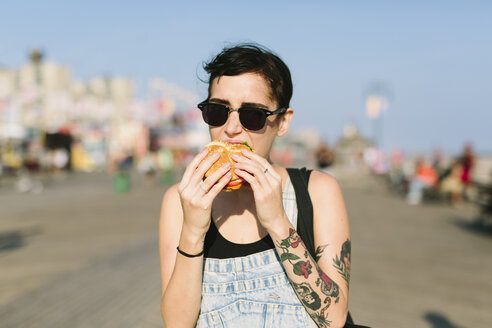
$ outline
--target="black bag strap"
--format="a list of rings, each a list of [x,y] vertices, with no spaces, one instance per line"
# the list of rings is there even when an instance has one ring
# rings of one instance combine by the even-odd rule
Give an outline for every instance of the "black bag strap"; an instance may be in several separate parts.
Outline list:
[[[297,231],[307,248],[313,258],[315,258],[314,238],[313,227],[313,208],[310,196],[309,197],[308,186],[309,178],[312,170],[308,170],[304,167],[300,169],[294,168],[288,168],[287,170],[295,192],[298,211],[297,224]]]

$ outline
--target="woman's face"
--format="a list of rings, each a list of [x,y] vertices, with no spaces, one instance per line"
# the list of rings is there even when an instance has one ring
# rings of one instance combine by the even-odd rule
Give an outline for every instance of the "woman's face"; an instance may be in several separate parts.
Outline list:
[[[208,101],[223,104],[233,108],[239,108],[245,105],[252,105],[273,111],[277,109],[277,102],[270,97],[271,92],[269,87],[262,76],[255,73],[246,73],[235,76],[222,76],[214,79],[210,88],[210,96]],[[286,133],[293,113],[293,111],[290,107],[281,118],[276,115],[272,115],[268,117],[265,125],[261,130],[255,131],[249,131],[243,128],[239,120],[239,116],[237,111],[231,111],[225,124],[219,127],[210,127],[211,140],[220,140],[232,143],[239,143],[246,142],[254,148],[256,153],[263,157],[267,158],[274,140],[276,136],[280,136]]]

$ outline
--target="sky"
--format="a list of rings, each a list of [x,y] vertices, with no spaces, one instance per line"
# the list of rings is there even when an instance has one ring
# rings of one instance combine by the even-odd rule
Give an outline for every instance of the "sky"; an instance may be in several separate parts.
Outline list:
[[[291,69],[295,91],[291,103],[295,113],[292,125],[293,130],[316,129],[331,146],[341,137],[346,124],[354,124],[363,136],[377,139],[384,149],[390,150],[399,147],[408,152],[431,152],[435,147],[452,154],[459,153],[466,142],[472,142],[478,153],[492,154],[492,1],[420,1],[290,1],[147,1],[43,1],[0,1],[0,67],[15,69],[25,63],[29,50],[36,47],[44,50],[47,60],[69,67],[74,78],[84,80],[103,75],[128,77],[142,86],[151,78],[158,77],[193,92],[201,99],[206,97],[206,85],[198,79],[206,77],[201,65],[226,46],[241,42],[257,42],[276,52]],[[389,108],[375,122],[365,114],[365,99],[377,84],[390,96]]]

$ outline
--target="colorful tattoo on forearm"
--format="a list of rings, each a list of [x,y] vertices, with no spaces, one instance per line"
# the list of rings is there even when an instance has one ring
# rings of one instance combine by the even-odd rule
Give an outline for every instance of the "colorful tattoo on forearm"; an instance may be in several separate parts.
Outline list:
[[[299,284],[292,282],[296,293],[303,304],[308,308],[312,310],[312,314],[311,315],[316,322],[318,322],[320,327],[326,327],[330,325],[330,321],[327,319],[327,315],[325,312],[331,303],[331,299],[327,297],[323,302],[317,293],[312,289],[310,284],[305,282]],[[328,304],[322,308],[323,303]]]
[[[294,282],[293,283],[296,293],[304,305],[312,310],[313,310],[313,318],[318,322],[321,327],[329,326],[331,322],[327,318],[328,314],[325,312],[331,304],[331,297],[326,297],[323,302],[321,300],[319,296],[311,287],[310,283],[302,283],[298,284]]]
[[[320,298],[316,292],[312,289],[310,284],[305,282],[298,284],[294,282],[293,283],[294,287],[297,294],[300,298],[303,304],[307,306],[309,308],[313,310],[317,310],[321,308],[322,303]]]
[[[328,297],[332,297],[335,299],[335,303],[338,303],[339,299],[339,286],[325,274],[322,270],[317,267],[316,267],[318,271],[319,277],[316,281],[316,285],[320,287],[322,292]]]
[[[347,239],[342,245],[341,249],[340,256],[336,255],[336,256],[333,260],[334,266],[338,271],[346,282],[348,287],[350,279],[351,254],[351,243],[349,239]]]
[[[326,311],[332,303],[332,297],[337,304],[339,300],[339,286],[325,274],[316,264],[314,266],[318,274],[315,284],[325,296],[323,301],[320,295],[311,286],[310,282],[297,283],[291,280],[296,293],[303,304],[311,311],[310,315],[316,321],[320,327],[326,327],[330,325],[330,321],[326,319],[328,315]],[[282,252],[280,256],[282,262],[289,262],[292,266],[293,272],[297,275],[307,279],[312,272],[312,266],[310,262],[309,254],[306,249],[304,253],[305,261],[295,254],[290,251],[291,248],[297,248],[302,241],[296,231],[292,227],[289,231],[289,236],[281,241],[278,245]],[[320,254],[324,249],[326,245],[320,250]]]
[[[301,242],[300,237],[294,229],[290,228],[289,235],[286,239],[282,240],[279,246],[282,250],[282,254],[280,256],[282,262],[288,261],[289,263],[293,265],[293,270],[296,275],[302,276],[307,279],[312,272],[312,266],[307,255],[307,251],[305,254],[307,261],[301,260],[300,257],[290,252],[288,248],[297,248]]]

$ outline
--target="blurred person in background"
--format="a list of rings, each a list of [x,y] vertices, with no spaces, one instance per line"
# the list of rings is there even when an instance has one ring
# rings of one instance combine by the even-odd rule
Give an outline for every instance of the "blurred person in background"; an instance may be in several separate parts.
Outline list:
[[[445,169],[445,167],[443,167],[443,154],[441,149],[437,148],[433,150],[432,155],[432,166],[438,174],[439,175],[443,174],[443,172]]]
[[[411,205],[416,205],[421,203],[424,189],[436,187],[439,181],[437,172],[428,161],[424,156],[417,158],[417,161],[415,173],[410,183],[409,190],[407,194],[407,203]]]
[[[457,160],[452,164],[448,173],[444,176],[442,181],[439,187],[440,192],[446,195],[450,195],[451,203],[455,208],[461,204],[464,190],[464,185],[462,181],[463,169],[463,165],[461,160]]]
[[[27,142],[26,141],[24,155],[25,153],[24,160],[24,165],[28,172],[31,173],[36,173],[40,171],[40,154],[41,148],[39,144],[35,140]]]
[[[464,148],[464,152],[461,158],[462,168],[461,182],[462,181],[464,187],[463,194],[466,198],[466,192],[472,181],[472,172],[475,162],[475,157],[471,143],[467,143]]]
[[[246,44],[226,48],[205,66],[209,79],[208,97],[200,106],[208,123],[211,139],[238,143],[247,142],[256,152],[246,151],[233,157],[235,164],[235,173],[246,182],[241,188],[232,192],[220,192],[231,179],[230,167],[226,163],[212,175],[204,179],[204,174],[218,158],[218,154],[207,157],[206,150],[196,155],[186,169],[180,182],[168,189],[163,197],[159,231],[162,290],[161,310],[166,327],[263,327],[269,323],[273,327],[343,327],[347,319],[350,266],[343,261],[338,267],[333,264],[334,258],[349,260],[350,241],[349,222],[340,188],[334,177],[319,171],[312,171],[312,178],[303,183],[304,191],[311,199],[314,212],[311,238],[301,238],[299,228],[308,213],[297,207],[295,187],[289,171],[271,162],[269,154],[274,140],[287,132],[294,110],[289,107],[292,85],[289,69],[279,57],[260,46]],[[255,112],[254,116],[246,115],[249,111]]]
[[[82,171],[89,172],[94,166],[93,160],[86,151],[80,139],[76,138],[72,143],[71,152],[71,160],[72,166],[75,171]]]
[[[54,170],[54,173],[59,174],[65,171],[69,162],[69,154],[67,150],[63,148],[58,148],[53,151],[52,156],[52,162]]]
[[[321,142],[317,149],[315,154],[317,163],[318,169],[323,170],[328,170],[331,165],[333,164],[334,160],[334,155],[333,153],[324,142]]]
[[[161,177],[160,179],[162,183],[166,185],[170,185],[174,183],[175,167],[175,158],[173,150],[166,147],[161,147],[157,152],[157,160],[159,169],[161,173]]]
[[[146,184],[151,185],[155,183],[156,181],[156,156],[155,152],[148,152],[140,158],[138,159],[137,166],[137,170],[143,177],[144,175],[144,180]]]
[[[388,176],[389,176],[391,186],[393,190],[400,194],[406,193],[408,186],[408,182],[405,175],[403,167],[405,159],[405,156],[403,152],[400,148],[396,148],[391,152],[390,161],[390,168]]]
[[[4,174],[9,175],[15,175],[16,171],[22,167],[23,163],[23,157],[19,147],[16,147],[15,143],[11,140],[7,140],[1,149],[0,158],[2,162],[2,170]]]

